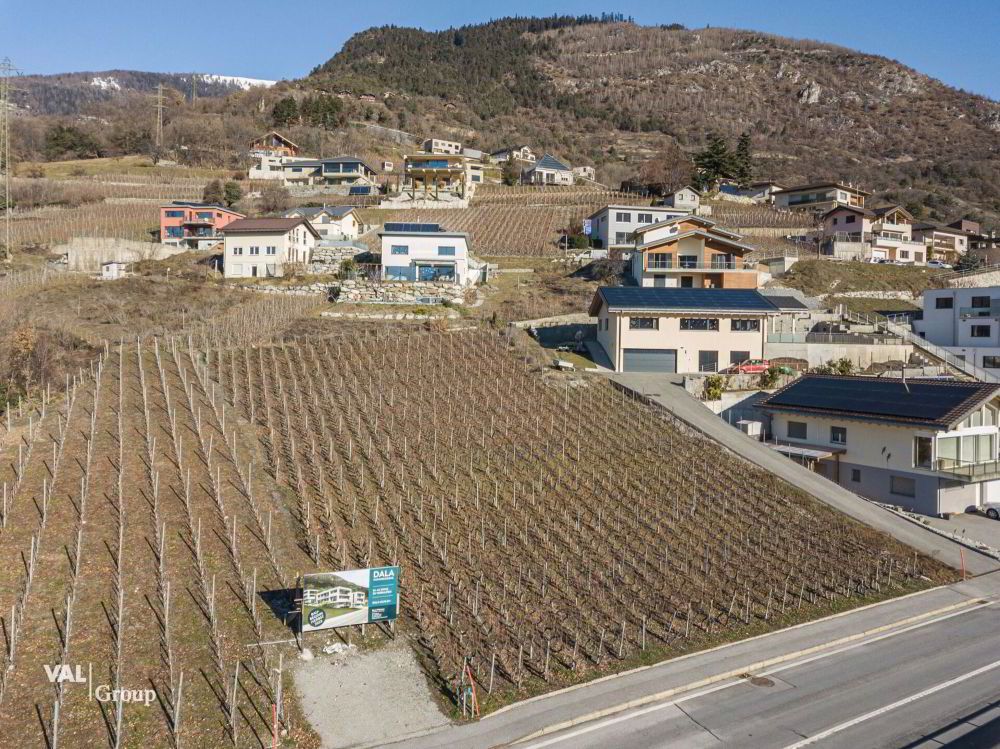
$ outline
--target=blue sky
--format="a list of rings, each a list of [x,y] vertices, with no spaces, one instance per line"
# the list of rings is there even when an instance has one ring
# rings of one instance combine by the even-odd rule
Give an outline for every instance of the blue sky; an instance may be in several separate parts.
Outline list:
[[[0,16],[9,24],[0,56],[9,56],[24,73],[47,73],[116,68],[176,72],[196,71],[263,78],[297,78],[334,54],[351,34],[370,26],[389,24],[437,29],[508,15],[595,14],[611,10],[630,15],[640,24],[681,23],[691,28],[708,25],[753,29],[792,37],[816,39],[890,57],[952,85],[1000,100],[1000,58],[995,47],[1000,25],[999,0],[866,0],[845,0],[826,6],[812,0],[779,1],[719,0],[710,3],[657,0],[618,0],[614,3],[508,0],[504,3],[461,0],[346,2],[342,0],[208,0],[172,0],[168,3],[112,0],[0,0]]]

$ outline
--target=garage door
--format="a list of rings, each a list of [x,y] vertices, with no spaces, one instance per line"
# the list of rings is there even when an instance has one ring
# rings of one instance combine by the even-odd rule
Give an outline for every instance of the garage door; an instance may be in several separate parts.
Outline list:
[[[623,352],[624,357],[623,370],[627,372],[655,372],[676,373],[676,350],[626,348]]]

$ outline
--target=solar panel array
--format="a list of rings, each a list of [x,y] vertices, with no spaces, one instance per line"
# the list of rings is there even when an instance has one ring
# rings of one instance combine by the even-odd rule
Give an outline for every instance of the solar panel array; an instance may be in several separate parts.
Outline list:
[[[758,312],[774,312],[778,309],[764,296],[752,289],[660,288],[640,287],[601,287],[601,292],[609,307],[632,308],[695,310],[718,310]]]
[[[764,404],[781,407],[814,409],[921,421],[938,422],[973,405],[987,392],[993,390],[993,386],[976,382],[940,381],[909,381],[904,384],[901,380],[864,377],[817,377],[805,376],[769,398]]]
[[[432,223],[414,223],[392,222],[388,222],[384,224],[384,231],[394,232],[417,233],[436,233],[441,231],[440,224]]]

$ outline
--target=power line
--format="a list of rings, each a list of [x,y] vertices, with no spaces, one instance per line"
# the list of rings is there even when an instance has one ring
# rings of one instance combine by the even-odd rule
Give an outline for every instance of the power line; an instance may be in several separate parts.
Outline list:
[[[4,216],[2,258],[7,263],[12,262],[11,223],[13,200],[11,186],[11,179],[10,112],[13,105],[10,99],[10,93],[13,89],[10,79],[14,75],[19,72],[7,56],[0,63],[0,174],[2,178],[3,202]]]
[[[163,87],[162,83],[157,84],[157,92],[155,98],[156,102],[155,106],[157,115],[155,137],[155,145],[158,153],[162,147],[163,133],[163,112],[164,106]]]

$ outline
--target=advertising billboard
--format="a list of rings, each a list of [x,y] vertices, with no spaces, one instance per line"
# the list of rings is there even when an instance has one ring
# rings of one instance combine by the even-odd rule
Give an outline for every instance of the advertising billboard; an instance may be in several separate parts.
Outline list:
[[[395,566],[308,574],[303,576],[303,585],[301,619],[303,632],[346,626],[393,620],[397,617],[399,596],[398,584],[400,568]]]

